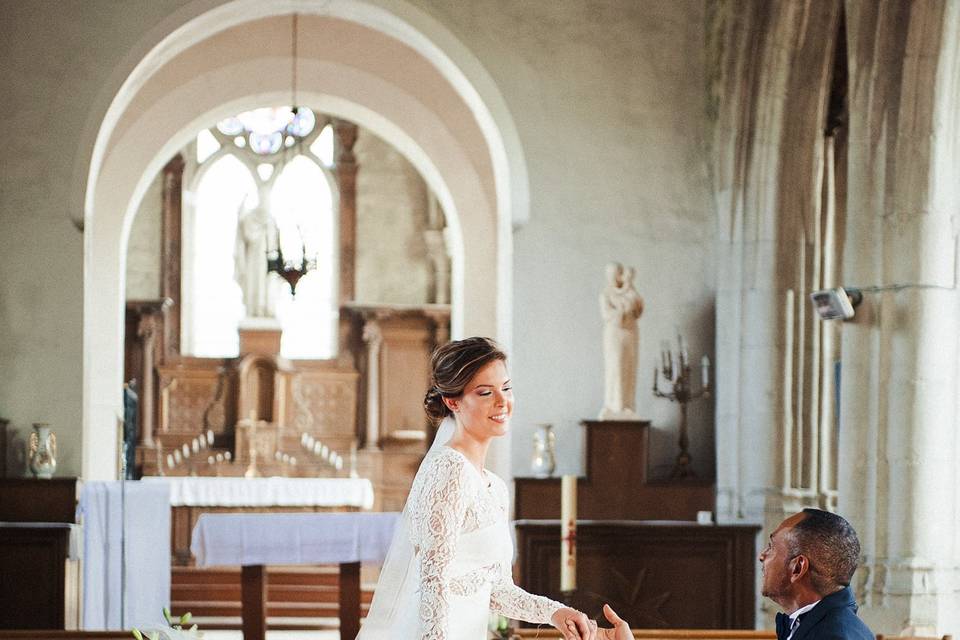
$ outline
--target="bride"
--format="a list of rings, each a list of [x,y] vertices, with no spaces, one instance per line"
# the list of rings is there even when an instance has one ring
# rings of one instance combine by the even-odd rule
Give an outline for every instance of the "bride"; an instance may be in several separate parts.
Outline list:
[[[491,440],[508,432],[514,399],[504,354],[492,340],[476,337],[444,344],[431,356],[432,384],[423,402],[429,418],[441,422],[434,444],[424,459],[415,478],[369,611],[357,640],[485,640],[490,612],[534,623],[550,623],[568,640],[595,640],[598,627],[582,613],[550,599],[528,593],[512,582],[513,543],[508,522],[509,500],[506,483],[483,466]]]

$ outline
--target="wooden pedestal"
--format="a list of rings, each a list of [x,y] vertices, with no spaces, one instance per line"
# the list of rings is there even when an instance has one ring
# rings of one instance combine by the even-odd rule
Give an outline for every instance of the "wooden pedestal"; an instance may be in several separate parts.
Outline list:
[[[647,520],[696,520],[698,511],[713,511],[715,504],[715,488],[712,482],[695,480],[650,482],[647,477],[648,463],[648,438],[649,422],[605,421],[583,421],[586,430],[586,476],[578,480],[578,518],[583,519]],[[518,519],[551,519],[560,517],[560,478],[541,479],[517,477],[515,481],[515,514]]]

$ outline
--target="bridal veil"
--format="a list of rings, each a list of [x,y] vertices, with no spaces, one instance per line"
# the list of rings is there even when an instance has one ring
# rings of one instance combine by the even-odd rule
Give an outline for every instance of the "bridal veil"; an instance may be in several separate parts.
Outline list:
[[[388,553],[381,570],[379,579],[370,608],[356,640],[385,640],[396,636],[397,621],[403,616],[416,615],[416,613],[404,609],[417,601],[413,596],[418,588],[418,574],[416,566],[416,554],[411,537],[410,522],[410,503],[408,499],[398,523]],[[428,460],[439,452],[442,446],[446,445],[454,434],[456,423],[452,416],[448,416],[441,421],[436,436],[417,473],[417,478],[425,467]]]

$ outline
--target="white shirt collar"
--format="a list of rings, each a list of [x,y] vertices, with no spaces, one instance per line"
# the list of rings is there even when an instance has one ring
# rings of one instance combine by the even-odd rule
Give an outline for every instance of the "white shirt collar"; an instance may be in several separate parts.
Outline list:
[[[790,620],[791,624],[799,616],[813,609],[821,600],[817,600],[817,601],[802,607],[798,609],[789,615]]]

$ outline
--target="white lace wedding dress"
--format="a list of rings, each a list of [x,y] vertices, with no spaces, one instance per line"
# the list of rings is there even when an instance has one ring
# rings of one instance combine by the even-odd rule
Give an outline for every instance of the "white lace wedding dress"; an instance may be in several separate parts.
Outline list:
[[[499,477],[487,471],[482,474],[457,450],[444,446],[426,458],[412,486],[405,513],[413,555],[406,588],[399,588],[391,598],[392,618],[377,631],[377,623],[361,630],[360,639],[386,637],[396,640],[486,640],[490,612],[533,623],[549,623],[551,615],[563,605],[548,598],[529,594],[512,582],[513,543],[508,523],[509,499],[506,485]]]

